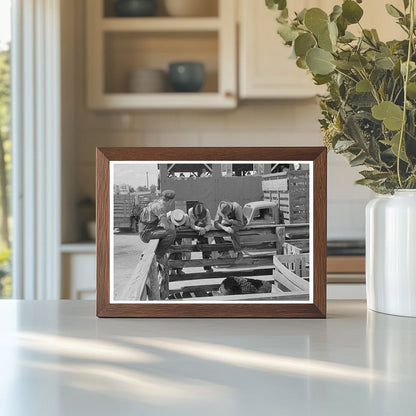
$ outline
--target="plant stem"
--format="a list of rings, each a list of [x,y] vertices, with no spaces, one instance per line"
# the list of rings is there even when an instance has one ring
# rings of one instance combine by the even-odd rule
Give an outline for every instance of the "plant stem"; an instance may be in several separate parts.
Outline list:
[[[410,8],[410,25],[408,47],[408,51],[406,63],[406,69],[404,79],[404,92],[403,115],[398,149],[397,160],[397,172],[399,184],[400,188],[404,188],[403,187],[400,170],[400,158],[404,139],[407,119],[406,115],[407,107],[407,86],[409,78],[409,71],[412,53],[413,48],[414,26],[414,0],[410,0],[409,4]]]

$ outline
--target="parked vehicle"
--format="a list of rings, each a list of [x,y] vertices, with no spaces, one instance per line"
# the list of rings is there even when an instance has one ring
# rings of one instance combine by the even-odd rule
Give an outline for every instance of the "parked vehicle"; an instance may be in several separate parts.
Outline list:
[[[279,224],[279,208],[277,202],[261,201],[256,201],[245,204],[243,208],[243,213],[247,221],[247,225],[258,225],[275,224]]]

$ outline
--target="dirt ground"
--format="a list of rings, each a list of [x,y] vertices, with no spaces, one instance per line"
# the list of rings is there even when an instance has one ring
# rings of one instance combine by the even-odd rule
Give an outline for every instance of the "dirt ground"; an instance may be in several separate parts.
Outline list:
[[[133,233],[122,233],[114,235],[114,296],[115,300],[119,300],[120,292],[132,274],[137,264],[139,257],[143,250],[144,244],[138,235]]]

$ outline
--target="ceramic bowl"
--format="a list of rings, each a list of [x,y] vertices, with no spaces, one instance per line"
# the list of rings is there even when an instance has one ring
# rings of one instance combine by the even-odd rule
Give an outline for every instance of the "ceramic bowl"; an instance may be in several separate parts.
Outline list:
[[[116,16],[123,17],[144,17],[155,16],[157,12],[157,0],[118,0],[114,5],[114,9]]]
[[[173,89],[178,92],[196,92],[200,90],[204,82],[205,78],[205,68],[203,63],[199,62],[187,62],[174,62],[169,65],[169,79]]]
[[[137,68],[129,72],[128,81],[128,91],[131,93],[161,93],[167,91],[167,75],[165,71],[160,69],[144,68]]]

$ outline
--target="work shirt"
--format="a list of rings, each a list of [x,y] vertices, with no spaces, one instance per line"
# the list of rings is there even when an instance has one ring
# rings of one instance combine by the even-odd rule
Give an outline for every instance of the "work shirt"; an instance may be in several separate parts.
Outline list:
[[[228,218],[223,215],[221,211],[220,207],[218,207],[216,215],[214,222],[214,224],[217,223],[221,224],[223,220],[226,220],[230,222],[230,226],[238,228],[244,227],[245,223],[242,207],[236,202],[231,202],[230,204],[232,209],[228,217]]]
[[[194,230],[199,231],[200,229],[204,229],[208,232],[211,228],[212,226],[212,222],[210,213],[208,209],[206,209],[206,214],[204,218],[200,219],[195,216],[193,212],[193,208],[189,208],[188,214],[190,222],[190,227]]]
[[[159,199],[148,204],[143,210],[140,219],[144,224],[149,224],[159,222],[164,216],[165,218],[170,209],[170,201],[164,201],[163,199]]]

